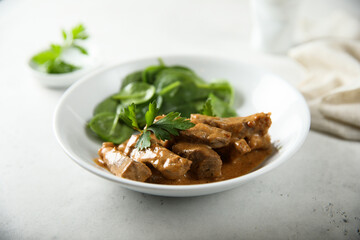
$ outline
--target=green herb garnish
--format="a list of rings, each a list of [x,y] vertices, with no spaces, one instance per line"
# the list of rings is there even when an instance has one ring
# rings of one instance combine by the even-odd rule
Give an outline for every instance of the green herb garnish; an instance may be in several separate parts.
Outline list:
[[[62,45],[52,44],[49,49],[41,52],[32,57],[32,62],[37,68],[40,71],[48,73],[55,74],[67,73],[75,71],[81,68],[81,67],[71,64],[63,60],[62,57],[63,53],[72,48],[79,50],[83,54],[88,55],[88,51],[83,47],[81,46],[79,42],[88,38],[88,35],[84,26],[81,24],[76,26],[70,31],[62,30],[62,34],[64,42]]]
[[[172,112],[157,121],[154,121],[157,114],[159,110],[156,106],[156,102],[154,102],[149,104],[149,109],[145,114],[146,124],[143,129],[140,128],[135,115],[136,109],[135,104],[131,104],[127,109],[126,107],[120,115],[120,118],[130,127],[140,132],[140,136],[136,145],[137,148],[141,150],[150,147],[151,143],[151,132],[154,133],[155,137],[161,140],[170,140],[174,136],[178,136],[180,130],[185,130],[190,128],[194,126],[189,120],[180,116],[180,113]]]

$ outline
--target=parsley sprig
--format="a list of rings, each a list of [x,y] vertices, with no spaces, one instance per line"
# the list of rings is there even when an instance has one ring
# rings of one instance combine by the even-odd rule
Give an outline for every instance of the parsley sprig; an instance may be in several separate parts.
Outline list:
[[[80,45],[80,40],[84,40],[89,37],[84,26],[81,23],[73,28],[69,31],[62,30],[62,34],[64,42],[62,45],[58,44],[51,44],[50,48],[37,54],[32,58],[32,62],[37,66],[38,70],[43,72],[55,74],[72,72],[81,68],[67,62],[62,59],[62,54],[67,50],[73,48],[78,49],[83,55],[88,55],[88,51]]]
[[[136,104],[131,104],[121,112],[120,117],[124,122],[127,125],[140,132],[140,136],[136,145],[136,148],[142,150],[150,147],[151,143],[151,133],[154,133],[155,137],[161,140],[170,140],[174,136],[178,136],[180,130],[185,130],[190,128],[195,125],[187,119],[180,116],[180,113],[175,112],[171,112],[160,119],[154,122],[159,110],[156,106],[156,102],[149,103],[149,108],[145,115],[146,124],[144,129],[140,129],[136,116]]]

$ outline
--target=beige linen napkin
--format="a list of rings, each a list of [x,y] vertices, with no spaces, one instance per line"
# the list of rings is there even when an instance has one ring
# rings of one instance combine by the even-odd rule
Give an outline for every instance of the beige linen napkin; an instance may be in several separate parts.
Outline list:
[[[326,16],[310,15],[306,14],[298,19],[297,26],[295,30],[295,34],[296,42],[302,43],[321,38],[330,38],[328,37],[337,38],[356,39],[360,39],[360,22],[357,16],[356,17],[340,9],[339,9],[324,15]]]
[[[341,39],[327,39],[314,41],[301,45],[292,49],[288,54],[304,67],[307,73],[306,79],[301,82],[298,88],[303,94],[309,105],[311,113],[311,128],[317,130],[329,133],[345,139],[360,140],[360,41]]]

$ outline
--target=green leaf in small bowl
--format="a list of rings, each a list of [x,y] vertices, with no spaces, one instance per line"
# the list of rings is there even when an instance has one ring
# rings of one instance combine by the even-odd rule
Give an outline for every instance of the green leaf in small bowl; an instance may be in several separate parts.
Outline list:
[[[68,62],[64,61],[63,55],[70,49],[76,48],[83,54],[88,55],[88,51],[83,47],[79,45],[79,41],[86,39],[88,36],[84,26],[80,24],[72,29],[71,31],[67,32],[64,30],[62,30],[63,44],[51,44],[50,48],[37,54],[31,58],[30,64],[33,69],[38,71],[47,73],[52,74],[56,74],[69,73],[80,69],[82,67],[71,64]]]
[[[32,61],[40,65],[44,64],[50,61],[53,61],[59,57],[62,52],[62,47],[59,45],[52,44],[50,49],[43,51],[32,57]]]
[[[77,49],[83,54],[88,55],[88,51],[83,47],[75,44],[72,46]]]
[[[73,31],[71,31],[73,39],[80,39],[84,40],[88,38],[89,37],[84,26],[81,24],[80,24],[76,26],[71,30]]]
[[[55,74],[59,74],[72,72],[76,70],[80,69],[80,67],[67,63],[65,61],[58,59],[57,60],[51,61],[47,64],[46,71],[48,73]]]

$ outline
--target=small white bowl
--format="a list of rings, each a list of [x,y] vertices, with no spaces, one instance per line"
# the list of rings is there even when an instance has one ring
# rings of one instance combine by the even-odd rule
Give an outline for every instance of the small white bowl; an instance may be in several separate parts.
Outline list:
[[[73,72],[68,73],[56,74],[50,74],[38,71],[32,67],[30,62],[29,61],[30,70],[34,78],[42,85],[49,88],[66,88],[68,87],[94,69],[95,68],[89,67],[82,68]]]
[[[142,69],[150,65],[157,64],[157,57],[144,59],[118,64],[95,72],[83,78],[68,89],[62,97],[55,111],[54,118],[54,130],[56,138],[68,156],[85,169],[101,177],[118,183],[122,186],[137,191],[156,195],[181,197],[190,196],[197,196],[219,192],[233,188],[252,180],[267,172],[271,171],[290,158],[302,145],[308,133],[310,124],[310,116],[308,107],[302,95],[293,87],[280,77],[256,67],[232,60],[205,56],[171,56],[162,58],[167,65],[181,65],[188,66],[205,79],[210,80],[216,78],[228,79],[234,87],[236,94],[235,105],[238,115],[244,116],[259,112],[271,112],[273,123],[269,131],[273,142],[281,148],[263,163],[261,167],[248,174],[233,179],[212,183],[192,185],[169,185],[153,184],[133,181],[117,177],[94,163],[93,159],[97,157],[97,151],[101,146],[101,141],[92,137],[87,131],[86,124],[91,119],[94,108],[101,100],[118,91],[122,79],[131,72]]]
[[[81,67],[80,69],[69,73],[51,74],[40,71],[36,69],[36,65],[30,60],[28,61],[28,65],[32,75],[42,85],[49,88],[66,88],[68,87],[81,78],[98,67],[100,66],[100,59],[95,57],[96,51],[92,49],[89,55],[83,55],[79,53],[74,50],[70,50],[64,57],[65,61],[75,65],[80,65]]]

